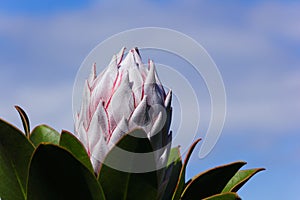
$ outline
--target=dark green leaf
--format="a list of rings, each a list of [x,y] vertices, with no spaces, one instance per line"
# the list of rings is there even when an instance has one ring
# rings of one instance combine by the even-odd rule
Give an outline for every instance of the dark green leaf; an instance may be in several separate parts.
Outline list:
[[[241,200],[239,196],[235,193],[231,193],[231,192],[229,193],[223,193],[214,195],[204,199],[205,200]]]
[[[249,179],[257,173],[265,169],[263,168],[255,168],[257,169],[240,170],[235,174],[227,184],[225,187],[222,192],[237,192]]]
[[[134,200],[150,200],[157,199],[158,191],[157,185],[158,181],[156,171],[152,171],[144,172],[142,167],[147,166],[151,169],[154,169],[155,165],[154,157],[152,153],[152,147],[145,132],[139,128],[128,133],[114,146],[105,159],[103,164],[100,169],[98,180],[102,186],[108,200],[113,200],[117,199],[123,200],[127,199]],[[133,137],[132,135],[140,135],[142,138]],[[140,159],[140,155],[144,156],[148,159]]]
[[[33,152],[34,148],[32,144],[28,140],[24,134],[18,129],[6,122],[0,119],[0,197],[4,200],[18,200],[25,199],[26,193],[26,185],[28,174],[28,168],[31,156]]]
[[[26,113],[21,107],[17,106],[15,106],[15,107],[19,114],[23,125],[24,131],[26,136],[29,137],[30,133],[30,124],[29,119]]]
[[[224,188],[229,181],[236,173],[242,166],[246,164],[245,162],[236,162],[221,166],[211,169],[196,176],[188,183],[182,194],[182,200],[188,200],[196,198],[201,199],[217,194],[221,193]]]
[[[40,143],[45,142],[59,145],[60,134],[57,131],[50,127],[46,125],[40,125],[36,127],[35,127],[31,134],[30,135],[30,139],[35,146],[37,147]]]
[[[40,144],[37,148],[32,159],[29,171],[28,185],[27,200],[35,200],[74,199],[85,199],[98,200],[105,199],[103,192],[93,173],[92,173],[69,152],[61,147],[51,144]]]
[[[186,167],[188,163],[190,157],[194,149],[197,144],[201,139],[198,139],[191,145],[187,154],[182,168],[181,169],[178,181],[176,186],[175,191],[173,195],[172,200],[179,200],[183,190],[184,190],[185,182],[185,177]]]
[[[72,153],[74,157],[84,164],[91,172],[94,172],[90,159],[84,147],[80,141],[72,134],[66,131],[62,131],[59,144],[60,146],[64,147]]]
[[[180,147],[176,147],[171,149],[169,157],[165,176],[167,180],[167,184],[165,189],[164,194],[162,199],[164,200],[168,200],[172,198],[174,192],[177,184],[182,166],[182,162],[180,153],[179,148]]]

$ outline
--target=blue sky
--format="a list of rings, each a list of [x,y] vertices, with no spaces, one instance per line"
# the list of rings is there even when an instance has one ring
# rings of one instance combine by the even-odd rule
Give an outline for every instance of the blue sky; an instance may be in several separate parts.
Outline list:
[[[183,2],[178,0],[154,1],[149,0],[120,2],[116,1],[49,1],[0,1],[0,92],[0,117],[20,126],[20,121],[13,106],[20,105],[28,112],[33,126],[46,122],[58,130],[65,129],[73,131],[72,108],[72,88],[78,68],[85,57],[97,44],[114,34],[133,28],[151,26],[170,28],[187,34],[204,46],[217,65],[223,77],[227,94],[227,117],[222,135],[216,146],[208,156],[201,160],[194,154],[188,169],[189,177],[205,169],[237,160],[248,160],[248,167],[265,167],[268,171],[261,172],[240,191],[240,195],[246,199],[296,199],[300,182],[300,176],[298,172],[300,165],[300,122],[300,20],[300,1],[226,1],[221,2],[188,0]]]

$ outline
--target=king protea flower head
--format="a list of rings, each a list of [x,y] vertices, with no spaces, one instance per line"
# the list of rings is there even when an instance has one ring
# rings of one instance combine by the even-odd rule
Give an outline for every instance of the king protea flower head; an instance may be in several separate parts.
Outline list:
[[[149,59],[148,66],[144,66],[137,48],[131,49],[124,59],[125,48],[122,48],[118,54],[114,55],[109,65],[101,74],[97,75],[96,70],[96,64],[93,65],[91,73],[89,77],[85,82],[81,109],[75,118],[75,132],[85,147],[93,165],[95,172],[98,172],[101,163],[110,149],[114,146],[119,139],[131,130],[138,128],[142,128],[146,133],[151,142],[154,149],[160,149],[167,145],[171,140],[171,132],[169,135],[169,130],[171,118],[171,91],[166,94],[157,74],[153,61]],[[164,150],[154,156],[159,164],[166,163],[169,148]]]

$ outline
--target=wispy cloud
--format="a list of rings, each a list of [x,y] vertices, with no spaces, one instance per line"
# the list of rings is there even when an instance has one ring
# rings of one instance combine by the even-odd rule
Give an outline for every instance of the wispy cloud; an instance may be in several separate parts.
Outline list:
[[[178,28],[184,30],[193,37],[200,40],[214,57],[224,77],[225,83],[228,87],[229,107],[228,121],[233,126],[246,126],[250,120],[256,125],[268,128],[283,127],[285,123],[278,123],[292,113],[297,116],[296,112],[291,109],[288,99],[299,99],[296,94],[286,89],[286,82],[290,81],[288,75],[276,78],[281,71],[289,71],[294,75],[295,67],[282,66],[286,63],[299,64],[297,60],[283,60],[291,57],[282,54],[281,44],[276,42],[272,35],[277,34],[281,41],[298,40],[299,33],[298,23],[299,15],[296,11],[300,4],[284,5],[276,3],[257,4],[250,9],[240,6],[245,12],[237,22],[219,18],[229,13],[219,7],[208,7],[205,12],[204,5],[210,5],[204,2],[184,3],[175,1],[172,6],[166,4],[162,9],[158,3],[153,4],[148,1],[138,3],[134,1],[119,3],[119,8],[115,7],[115,3],[105,1],[81,10],[76,10],[42,17],[26,16],[16,16],[2,15],[0,22],[1,39],[6,41],[0,51],[2,52],[1,65],[4,70],[2,79],[15,87],[22,84],[31,83],[32,91],[40,82],[44,85],[54,85],[52,81],[58,81],[65,85],[72,84],[76,71],[85,56],[96,44],[110,35],[119,31],[134,27],[155,25]],[[44,100],[48,105],[55,104],[55,99],[49,98]],[[13,94],[20,90],[3,89]],[[214,23],[218,18],[223,24]],[[184,8],[195,8],[188,12]],[[143,16],[138,16],[138,10],[142,12]],[[280,63],[276,64],[278,60],[280,53],[281,57]],[[218,13],[208,13],[215,9]],[[181,25],[184,20],[190,22]],[[228,16],[233,18],[239,16]],[[166,13],[165,9],[169,9]],[[204,11],[200,12],[196,9]]]
[[[277,155],[288,158],[287,162],[297,163],[296,158],[298,154],[290,152],[299,151],[295,141],[298,141],[300,110],[300,73],[299,69],[300,63],[299,57],[300,49],[300,3],[296,1],[262,1],[225,2],[217,4],[213,1],[168,1],[168,3],[154,2],[148,0],[114,1],[93,1],[80,8],[55,10],[55,12],[42,12],[37,15],[20,12],[1,12],[0,17],[0,117],[17,124],[21,124],[13,105],[17,104],[25,108],[29,115],[33,125],[46,123],[59,130],[64,129],[73,130],[72,111],[72,86],[77,71],[84,58],[97,44],[113,34],[132,28],[148,26],[159,26],[178,30],[194,38],[207,49],[219,68],[224,80],[228,99],[228,113],[224,131],[226,135],[220,143],[219,149],[222,159],[226,159],[236,153],[236,148],[244,148],[242,152],[248,152],[249,157],[254,160],[264,161],[279,174],[283,174],[281,170],[283,166]],[[276,190],[274,185],[269,184],[273,186],[266,190],[262,187],[258,187],[250,191],[267,197]],[[299,184],[296,179],[288,188],[298,188]],[[250,135],[229,135],[229,133],[240,133],[241,129]],[[290,165],[289,169],[296,169],[299,165]],[[206,105],[200,102],[206,115]],[[269,182],[278,182],[269,176]],[[295,193],[288,192],[292,200]],[[239,140],[232,145],[232,138]],[[266,141],[265,134],[269,136]]]
[[[8,121],[22,129],[20,120],[18,115],[13,106],[18,105],[22,107],[27,113],[29,117],[31,122],[32,128],[39,124],[48,124],[54,128],[59,131],[63,129],[73,131],[72,106],[71,108],[72,97],[72,85],[64,83],[59,84],[47,85],[33,85],[35,86],[25,84],[16,88],[8,88],[5,92],[4,98],[1,98],[1,113],[0,117]],[[10,93],[9,90],[14,90]]]

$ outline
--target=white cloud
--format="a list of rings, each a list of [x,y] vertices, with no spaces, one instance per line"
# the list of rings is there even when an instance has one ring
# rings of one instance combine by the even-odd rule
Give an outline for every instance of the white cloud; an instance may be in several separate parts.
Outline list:
[[[10,104],[24,104],[32,118],[36,118],[36,123],[40,119],[54,123],[59,129],[65,122],[69,128],[71,119],[63,119],[63,112],[67,112],[70,118],[72,85],[76,72],[86,54],[97,44],[112,34],[131,28],[145,26],[160,26],[174,28],[186,33],[201,42],[211,52],[224,75],[225,85],[228,89],[229,104],[227,122],[230,127],[247,127],[251,124],[268,129],[274,129],[288,127],[298,128],[294,120],[299,110],[297,102],[300,98],[292,89],[286,90],[291,85],[299,90],[297,75],[278,78],[275,77],[280,73],[272,68],[278,68],[289,71],[294,75],[294,68],[283,68],[281,65],[287,57],[281,56],[281,63],[277,63],[277,56],[281,54],[280,44],[270,38],[270,33],[275,33],[284,39],[290,37],[298,41],[299,33],[298,11],[299,4],[288,6],[277,4],[259,4],[252,9],[244,9],[246,13],[237,22],[220,19],[228,14],[226,9],[217,8],[218,14],[213,12],[216,8],[203,2],[193,4],[178,2],[160,8],[158,4],[152,4],[147,1],[141,3],[136,1],[118,3],[118,8],[115,3],[105,1],[85,9],[41,17],[8,16],[2,15],[0,19],[0,33],[14,45],[11,51],[17,55],[10,55],[13,59],[5,57],[0,60],[2,68],[0,83],[2,86],[1,91],[7,95],[1,95],[2,107],[6,107]],[[52,79],[59,76],[61,80],[68,73],[72,73],[74,76],[68,76],[59,84],[53,84]],[[31,71],[31,75],[22,80],[19,75],[27,72]],[[8,114],[8,108],[3,108],[1,116]],[[48,73],[40,75],[34,75],[36,71]],[[8,85],[12,85],[16,89],[4,88]],[[239,74],[242,70],[248,73]],[[205,5],[211,6],[204,10]],[[189,12],[186,8],[193,8]],[[198,6],[202,12],[197,11]],[[223,24],[217,23],[218,19]],[[236,62],[240,65],[232,65]],[[7,115],[11,117],[15,113]],[[17,69],[19,74],[14,73]],[[261,73],[261,77],[256,76]],[[44,76],[42,81],[40,76]],[[292,120],[288,119],[292,115]]]
[[[251,128],[264,130],[265,132],[270,134],[286,132],[287,135],[291,130],[293,133],[300,128],[298,121],[300,117],[300,96],[298,92],[300,89],[299,78],[300,77],[294,74],[299,74],[300,70],[285,74],[283,74],[279,77],[274,77],[270,76],[251,78],[247,80],[241,81],[237,85],[233,86],[229,89],[229,100],[230,98],[228,109],[228,119],[227,123],[228,127],[234,128],[251,129]]]
[[[71,96],[72,92],[72,86],[65,83],[60,84],[48,85],[24,85],[17,88],[12,92],[6,93],[5,98],[2,98],[0,103],[1,113],[1,118],[14,124],[23,130],[19,117],[13,106],[18,105],[22,107],[26,112],[30,119],[31,124],[31,128],[39,124],[47,124],[59,131],[66,129],[73,132],[73,126],[72,109],[71,104],[72,100]],[[7,88],[8,92],[12,88]]]
[[[299,11],[300,7],[300,3],[296,1],[288,3],[278,2],[274,2],[270,1],[267,3],[261,4],[253,9],[249,16],[250,24],[253,27],[261,34],[277,34],[285,37],[295,41],[296,42],[300,42],[300,23],[299,19],[300,15]]]
[[[235,153],[247,157],[260,166],[262,162],[270,168],[275,169],[277,174],[282,174],[282,157],[292,156],[287,162],[297,162],[298,149],[289,147],[296,135],[289,135],[299,133],[300,105],[300,85],[299,56],[295,54],[299,52],[300,30],[300,3],[258,3],[248,6],[242,3],[233,5],[227,2],[222,4],[214,4],[207,1],[173,1],[169,4],[163,5],[149,1],[101,1],[97,4],[82,10],[71,11],[43,16],[17,16],[0,14],[0,117],[21,127],[21,123],[17,113],[12,106],[16,104],[21,106],[27,111],[33,126],[42,123],[46,123],[58,130],[65,129],[73,130],[72,107],[72,86],[77,70],[87,53],[99,43],[113,34],[132,28],[147,26],[160,26],[178,30],[194,38],[206,48],[216,62],[224,78],[228,101],[228,113],[225,125],[226,133],[244,134],[240,130],[262,135],[230,137],[220,146],[222,160],[235,157]],[[228,143],[237,138],[241,139],[234,144]],[[206,115],[208,109],[200,102]],[[265,134],[269,134],[270,138],[264,141]],[[200,124],[204,131],[207,126]],[[271,197],[268,192],[264,198]],[[218,160],[217,156],[210,159]],[[243,138],[252,140],[246,142]],[[289,192],[290,196],[297,194]],[[285,149],[290,150],[286,155]],[[299,185],[295,180],[295,187]],[[238,153],[235,148],[240,148]],[[295,149],[294,154],[289,154]],[[207,123],[206,117],[203,123]]]

